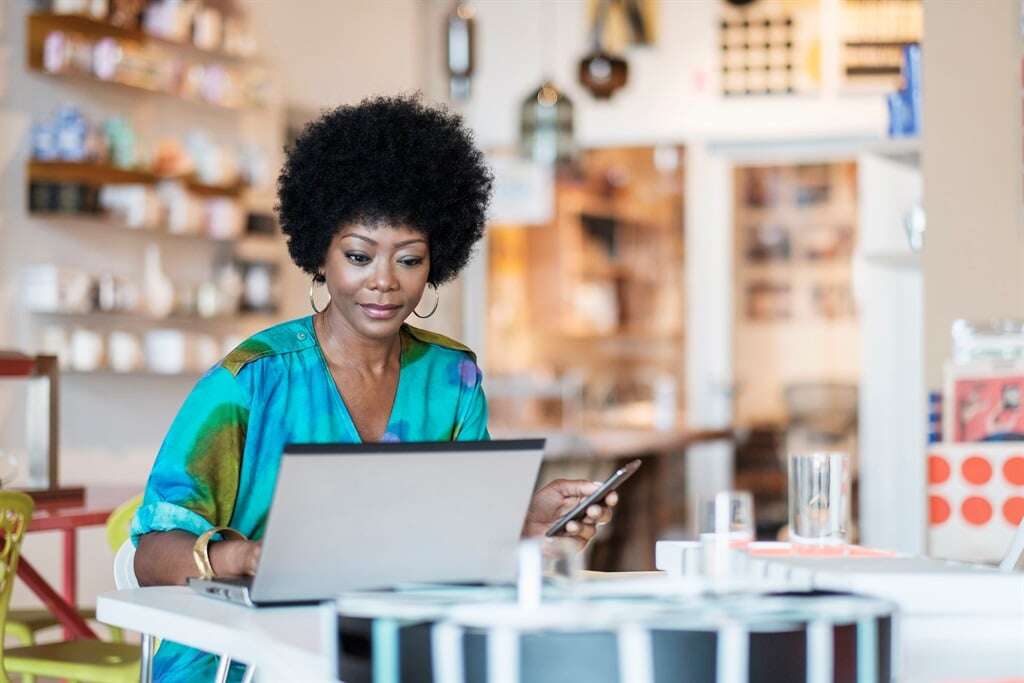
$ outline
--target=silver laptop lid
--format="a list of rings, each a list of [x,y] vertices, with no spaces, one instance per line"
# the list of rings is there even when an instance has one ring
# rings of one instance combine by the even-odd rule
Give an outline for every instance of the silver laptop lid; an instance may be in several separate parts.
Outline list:
[[[281,461],[258,569],[252,585],[251,598],[256,603],[312,601],[332,598],[344,590],[385,587],[406,582],[507,582],[515,579],[515,551],[543,456],[544,440],[491,441],[473,442],[338,444],[288,445]]]

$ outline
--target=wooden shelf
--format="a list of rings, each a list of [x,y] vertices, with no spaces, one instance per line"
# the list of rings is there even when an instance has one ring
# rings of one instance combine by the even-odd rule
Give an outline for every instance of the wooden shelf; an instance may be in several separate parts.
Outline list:
[[[143,313],[108,311],[98,311],[84,312],[62,311],[55,312],[45,311],[32,311],[33,315],[62,319],[84,319],[99,320],[111,322],[123,322],[176,325],[230,323],[249,322],[274,319],[273,314],[255,313],[240,313],[232,315],[222,315],[207,317],[195,315],[172,315],[165,317],[157,317]]]
[[[201,57],[209,60],[239,62],[252,62],[252,58],[220,50],[206,50],[189,43],[183,43],[154,36],[142,30],[121,27],[83,15],[38,12],[30,14],[28,18],[29,26],[46,32],[53,31],[61,31],[81,34],[98,39],[108,37],[124,41],[129,41],[145,45],[157,45],[176,51],[183,55]]]
[[[162,181],[177,181],[182,183],[193,193],[204,196],[239,197],[246,186],[239,184],[228,186],[220,186],[204,184],[191,177],[161,176],[145,169],[125,169],[106,164],[88,162],[30,161],[28,165],[27,177],[29,181],[40,182],[77,183],[94,186],[125,184],[135,184],[154,185]]]
[[[251,243],[277,243],[277,234],[243,233],[236,237],[226,238],[218,238],[198,233],[179,233],[171,232],[164,227],[146,228],[133,227],[116,218],[103,213],[97,214],[82,214],[59,212],[31,212],[27,215],[31,218],[56,224],[62,229],[77,230],[82,228],[102,230],[111,230],[126,233],[133,233],[145,238],[182,240],[206,243],[212,245],[232,246],[242,242]]]
[[[157,378],[171,380],[184,380],[193,381],[202,375],[206,370],[188,370],[178,373],[162,373],[144,369],[121,372],[108,368],[101,368],[96,370],[87,371],[70,369],[61,371],[61,375],[65,377],[100,378],[111,377],[145,379]]]
[[[89,84],[102,84],[136,92],[145,92],[169,96],[179,101],[200,104],[217,109],[239,111],[259,108],[258,103],[220,103],[144,84],[102,79],[91,72],[75,70],[54,73],[44,67],[44,48],[46,37],[53,32],[82,35],[91,40],[97,41],[108,37],[123,43],[133,43],[141,47],[158,46],[184,58],[191,56],[191,63],[233,62],[232,67],[241,69],[245,63],[253,63],[250,59],[218,51],[206,51],[189,44],[179,43],[152,36],[140,30],[126,29],[84,16],[46,13],[33,13],[26,16],[26,64],[30,70],[53,77]]]

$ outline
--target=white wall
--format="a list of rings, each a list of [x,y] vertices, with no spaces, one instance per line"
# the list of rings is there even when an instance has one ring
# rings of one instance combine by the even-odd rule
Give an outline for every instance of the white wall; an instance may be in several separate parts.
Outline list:
[[[420,3],[415,0],[249,0],[248,5],[263,53],[281,74],[286,102],[315,111],[321,108],[355,102],[369,95],[398,93],[420,89],[423,78],[423,66],[419,17]]]
[[[1020,0],[988,0],[980,5],[974,0],[925,0],[925,13],[923,169],[924,203],[927,221],[923,260],[925,301],[924,344],[925,379],[927,388],[941,389],[943,361],[951,354],[950,324],[957,318],[980,320],[1024,315],[1024,239],[1021,228],[1022,190],[1022,126]]]
[[[681,0],[656,3],[660,12],[657,45],[630,49],[626,55],[630,65],[629,83],[609,101],[597,101],[577,84],[577,64],[587,49],[587,4],[582,0],[488,0],[476,2],[478,49],[472,99],[461,107],[484,146],[512,145],[518,137],[518,106],[547,72],[553,74],[556,85],[566,91],[576,105],[576,132],[581,145],[653,143],[703,137],[741,139],[876,136],[884,134],[886,115],[884,103],[879,96],[839,96],[837,80],[830,75],[835,56],[827,44],[823,52],[824,81],[820,95],[722,99],[719,95],[718,28],[720,0]],[[429,76],[427,90],[434,98],[443,96],[441,49],[442,20],[451,3],[446,0],[430,0],[423,27],[439,56],[428,58]],[[839,0],[822,0],[821,25],[825,34],[834,28]]]

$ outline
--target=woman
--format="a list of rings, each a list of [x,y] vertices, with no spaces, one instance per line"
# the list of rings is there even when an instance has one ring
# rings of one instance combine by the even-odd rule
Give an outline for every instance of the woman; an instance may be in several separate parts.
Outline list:
[[[474,354],[459,343],[403,324],[408,316],[429,317],[437,307],[437,287],[458,275],[482,235],[492,178],[461,119],[445,111],[426,107],[415,98],[380,98],[328,111],[306,128],[290,149],[278,182],[279,218],[294,262],[327,290],[331,300],[317,309],[310,289],[315,315],[277,325],[246,340],[198,382],[174,421],[159,452],[132,529],[137,548],[135,571],[142,585],[180,584],[199,573],[192,547],[203,544],[216,576],[254,573],[281,452],[289,442],[434,441],[487,439],[487,407]],[[522,535],[535,537],[597,486],[593,482],[557,480],[540,489],[533,497]],[[214,657],[173,643],[163,643],[153,665],[159,681],[209,680],[215,669]],[[573,522],[566,533],[582,547],[593,536],[597,523],[609,520],[614,493],[604,507],[592,505],[584,522]],[[211,529],[230,526],[250,540],[209,541]]]

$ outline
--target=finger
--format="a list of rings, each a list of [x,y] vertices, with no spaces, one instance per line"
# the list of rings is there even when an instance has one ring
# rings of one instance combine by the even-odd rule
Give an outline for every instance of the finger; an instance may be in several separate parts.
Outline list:
[[[588,507],[586,513],[587,518],[591,520],[596,520],[602,515],[603,509],[601,505],[595,504]]]
[[[565,531],[568,535],[573,536],[577,535],[581,531],[582,527],[581,523],[574,521],[570,521],[566,526]]]
[[[590,525],[581,525],[580,531],[574,536],[581,539],[585,542],[588,542],[596,533],[596,526]]]
[[[603,502],[606,507],[614,507],[619,502],[619,498],[617,492],[612,492],[605,498]]]
[[[604,524],[610,522],[613,516],[613,511],[608,508],[604,508],[600,517],[597,522],[597,524]]]
[[[569,497],[581,498],[589,495],[593,493],[599,488],[601,484],[584,480],[573,480],[559,479],[551,482],[548,486],[560,493],[564,497],[571,498]]]

